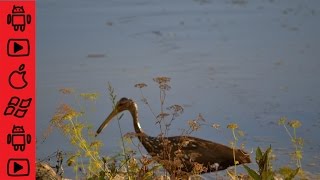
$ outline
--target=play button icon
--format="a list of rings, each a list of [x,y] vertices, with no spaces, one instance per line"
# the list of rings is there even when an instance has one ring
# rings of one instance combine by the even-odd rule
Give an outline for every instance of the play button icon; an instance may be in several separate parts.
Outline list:
[[[23,167],[23,166],[16,162],[14,162],[14,171],[12,172],[16,173],[24,168]]]
[[[14,42],[14,53],[16,53],[22,50],[23,48],[23,46],[16,42]]]
[[[7,165],[7,175],[10,176],[28,176],[30,172],[29,160],[21,158],[22,159],[15,158],[11,158],[13,159],[9,159]]]
[[[27,39],[9,39],[7,45],[7,52],[8,56],[16,57],[23,56],[28,56],[30,52],[30,47],[29,40]]]

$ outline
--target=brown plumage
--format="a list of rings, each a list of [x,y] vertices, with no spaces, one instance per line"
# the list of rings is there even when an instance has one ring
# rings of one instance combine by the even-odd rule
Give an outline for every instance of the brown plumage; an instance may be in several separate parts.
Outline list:
[[[200,173],[212,172],[214,171],[223,170],[235,164],[234,161],[233,149],[227,146],[221,144],[198,138],[189,136],[159,137],[151,137],[144,133],[140,126],[138,119],[138,109],[137,105],[132,99],[122,98],[116,105],[114,109],[101,125],[95,134],[98,135],[114,116],[123,111],[127,110],[132,114],[134,128],[140,141],[150,155],[168,171],[171,175],[178,176],[187,176],[192,172],[196,165],[202,165],[203,169]],[[240,149],[235,149],[235,160],[240,164],[251,162],[249,155]]]

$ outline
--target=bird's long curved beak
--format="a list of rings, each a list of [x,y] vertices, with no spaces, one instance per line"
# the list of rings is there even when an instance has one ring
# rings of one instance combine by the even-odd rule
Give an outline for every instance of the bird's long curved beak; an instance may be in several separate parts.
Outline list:
[[[117,109],[114,109],[105,120],[100,126],[96,132],[95,137],[107,126],[114,116],[115,117],[118,113]]]

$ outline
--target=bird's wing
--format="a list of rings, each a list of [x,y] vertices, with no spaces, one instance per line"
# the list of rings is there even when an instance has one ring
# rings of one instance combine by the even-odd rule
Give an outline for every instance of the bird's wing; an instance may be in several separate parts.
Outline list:
[[[233,154],[233,149],[225,145],[194,137],[184,136],[186,137],[179,136],[179,138],[173,136],[173,142],[178,143],[179,140],[179,145],[176,151],[180,152],[181,156],[184,161],[189,163],[194,164],[194,162],[201,164],[210,169],[207,170],[213,171],[214,169],[219,170],[225,169],[230,166],[234,165]]]

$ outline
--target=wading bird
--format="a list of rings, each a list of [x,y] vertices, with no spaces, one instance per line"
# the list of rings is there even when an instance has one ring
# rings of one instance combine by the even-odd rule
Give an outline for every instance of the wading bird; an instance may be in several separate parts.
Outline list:
[[[97,130],[96,137],[110,121],[114,117],[119,113],[123,111],[127,110],[132,114],[134,128],[138,138],[147,151],[152,157],[155,160],[159,163],[172,175],[176,177],[187,176],[191,175],[192,171],[194,170],[195,166],[201,164],[202,169],[199,173],[206,173],[225,169],[236,164],[250,163],[251,161],[249,156],[250,155],[239,149],[233,149],[227,146],[206,140],[194,137],[186,136],[162,137],[152,137],[147,135],[142,129],[139,122],[137,105],[133,100],[126,98],[122,98],[117,103],[114,109]]]

